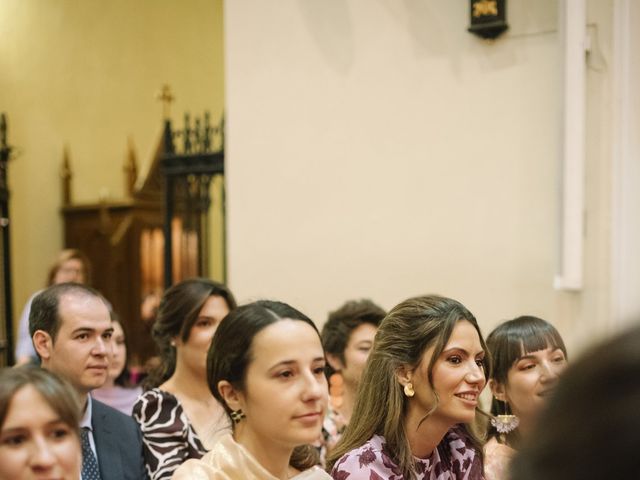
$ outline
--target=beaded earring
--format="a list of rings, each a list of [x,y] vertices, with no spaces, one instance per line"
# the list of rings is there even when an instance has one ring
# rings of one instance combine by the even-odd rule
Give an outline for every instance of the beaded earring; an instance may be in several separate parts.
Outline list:
[[[492,417],[490,422],[493,427],[496,428],[497,432],[503,436],[515,430],[519,425],[519,418],[511,413],[507,413],[508,410],[510,410],[507,402],[498,401],[504,404],[504,414],[500,414],[496,416]]]
[[[239,423],[242,419],[246,418],[246,416],[242,410],[238,408],[238,410],[231,411],[230,415],[234,423]]]
[[[519,420],[517,416],[513,415],[499,415],[492,418],[491,421],[492,426],[494,426],[499,433],[509,433],[514,430],[519,426]]]

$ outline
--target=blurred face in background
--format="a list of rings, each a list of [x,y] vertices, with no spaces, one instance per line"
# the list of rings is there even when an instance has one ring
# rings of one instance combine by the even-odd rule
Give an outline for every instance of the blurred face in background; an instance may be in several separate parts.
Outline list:
[[[207,353],[214,334],[220,322],[229,312],[229,308],[224,297],[213,295],[207,299],[202,308],[189,333],[187,340],[183,342],[179,337],[175,339],[178,362],[182,362],[187,368],[202,376],[206,376],[206,363]]]
[[[112,338],[112,354],[110,358],[108,373],[108,377],[109,381],[114,381],[122,372],[126,366],[127,352],[125,341],[125,337],[123,329],[119,322],[116,321],[112,324],[114,328]]]
[[[86,282],[84,265],[81,260],[73,258],[63,262],[56,272],[53,278],[53,284],[72,282],[83,284]]]
[[[76,480],[80,479],[81,451],[77,428],[67,425],[33,386],[27,385],[16,391],[9,405],[5,419],[0,430],[0,480],[58,479],[63,480]]]
[[[356,389],[359,382],[372,347],[377,328],[373,325],[368,323],[363,323],[354,329],[351,333],[343,354],[344,358],[344,364],[340,363],[340,370],[346,386]]]

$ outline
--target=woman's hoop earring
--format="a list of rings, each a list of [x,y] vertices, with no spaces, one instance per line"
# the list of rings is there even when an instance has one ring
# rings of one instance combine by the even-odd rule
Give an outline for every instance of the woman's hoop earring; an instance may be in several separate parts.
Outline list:
[[[414,390],[411,381],[404,386],[404,394],[409,398],[414,396],[415,395],[415,391]]]

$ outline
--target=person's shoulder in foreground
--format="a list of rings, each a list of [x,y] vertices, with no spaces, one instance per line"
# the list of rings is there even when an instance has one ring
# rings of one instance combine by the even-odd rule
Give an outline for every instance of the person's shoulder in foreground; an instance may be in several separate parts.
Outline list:
[[[241,445],[234,441],[231,434],[222,434],[212,450],[200,459],[190,459],[177,469],[172,478],[174,480],[234,480],[242,478],[244,480],[278,480],[272,475]],[[332,477],[318,467],[314,467],[290,477],[296,480],[328,480]]]

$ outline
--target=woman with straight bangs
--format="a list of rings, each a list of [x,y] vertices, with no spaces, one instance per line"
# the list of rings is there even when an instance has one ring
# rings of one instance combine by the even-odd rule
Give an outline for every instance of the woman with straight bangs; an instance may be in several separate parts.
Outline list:
[[[485,385],[487,370],[485,359],[486,347],[475,318],[463,305],[452,299],[431,295],[406,300],[393,308],[381,323],[361,383],[352,418],[341,440],[329,455],[328,464],[333,478],[354,480],[387,479],[474,480],[483,478],[481,446],[470,426],[475,422],[479,396]]]
[[[522,316],[501,324],[492,331],[487,338],[487,345],[493,360],[493,368],[489,384],[493,395],[491,411],[493,417],[488,430],[489,440],[485,446],[485,476],[487,480],[504,480],[508,477],[507,473],[509,464],[522,439],[528,437],[535,424],[542,407],[546,404],[556,385],[559,377],[567,365],[567,353],[565,345],[558,331],[549,323],[539,318],[531,316]]]
[[[36,366],[25,365],[20,367],[0,369],[0,480],[24,480],[36,478],[53,478],[61,480],[77,480],[80,476],[82,462],[79,429],[80,415],[80,405],[71,387],[53,374]]]
[[[133,416],[139,424],[142,432],[147,472],[151,480],[170,478],[177,467],[189,458],[199,458],[214,445],[216,435],[229,427],[225,413],[208,389],[206,374],[206,357],[213,336],[221,321],[236,305],[234,297],[225,285],[202,278],[196,278],[183,281],[169,288],[164,294],[159,307],[158,317],[153,326],[152,334],[160,353],[161,362],[158,368],[151,372],[145,383],[147,390],[134,405]]]
[[[582,353],[580,358],[567,367],[555,392],[541,413],[533,431],[525,438],[510,467],[510,477],[519,480],[570,480],[638,479],[640,470],[640,458],[638,451],[640,440],[640,319],[636,318],[632,327],[598,343]]]
[[[241,479],[245,480],[330,479],[327,473],[316,466],[317,452],[310,444],[318,438],[327,404],[327,382],[324,374],[325,358],[318,330],[309,318],[287,304],[273,301],[259,301],[238,308],[222,322],[213,339],[207,361],[208,383],[212,393],[222,406],[233,424],[233,431],[220,439],[201,460],[188,460],[177,470],[173,478],[179,480]]]

